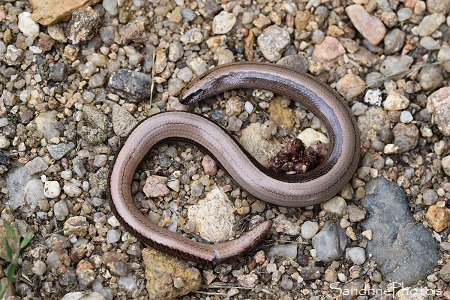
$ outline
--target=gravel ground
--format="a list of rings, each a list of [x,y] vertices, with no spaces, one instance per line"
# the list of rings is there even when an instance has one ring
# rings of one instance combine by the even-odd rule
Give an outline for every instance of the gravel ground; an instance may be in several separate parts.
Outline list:
[[[20,256],[14,291],[7,291],[18,299],[281,299],[390,299],[395,292],[397,299],[450,299],[450,181],[450,89],[448,82],[450,67],[450,2],[446,0],[331,0],[287,1],[139,0],[67,1],[61,8],[56,1],[0,0],[0,155],[1,217],[14,227],[22,238],[33,231],[34,238]],[[262,202],[243,190],[200,149],[186,143],[162,144],[151,151],[136,173],[132,188],[137,205],[154,223],[205,242],[217,242],[238,236],[251,225],[267,218],[274,222],[267,238],[242,258],[214,267],[183,262],[146,247],[122,227],[110,210],[106,197],[107,171],[123,139],[139,121],[165,110],[188,110],[207,116],[237,137],[245,148],[264,165],[295,135],[308,144],[318,140],[327,144],[326,130],[314,115],[287,99],[262,90],[232,91],[188,108],[177,101],[183,87],[214,65],[243,60],[277,63],[308,72],[334,88],[347,101],[357,119],[363,141],[359,168],[350,183],[335,197],[321,205],[299,209],[279,207]],[[3,244],[0,248],[0,278],[5,285],[6,256]],[[4,227],[0,227],[0,239],[7,235]]]

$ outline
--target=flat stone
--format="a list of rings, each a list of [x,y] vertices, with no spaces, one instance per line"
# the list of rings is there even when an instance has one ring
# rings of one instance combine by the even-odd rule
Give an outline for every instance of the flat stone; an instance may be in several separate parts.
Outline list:
[[[144,99],[149,99],[150,95],[151,81],[151,77],[146,74],[134,71],[123,69],[119,69],[111,75],[108,82],[108,86],[111,90],[113,92],[125,99],[131,102],[137,102]]]
[[[342,256],[347,244],[347,237],[344,230],[338,224],[331,221],[327,221],[323,226],[320,232],[315,235],[312,240],[312,245],[316,250],[317,258],[322,261],[326,262],[330,262],[338,259]]]
[[[89,5],[93,5],[100,2],[100,0],[64,0],[64,5],[61,5],[61,0],[30,0],[30,3],[33,8],[33,12],[31,16],[35,21],[45,26],[50,25],[69,20],[72,15],[73,11],[81,7]]]
[[[75,144],[73,142],[69,142],[67,143],[51,144],[47,144],[47,146],[46,147],[51,157],[55,160],[59,160],[65,156],[67,154],[73,149],[75,148]]]
[[[372,240],[367,241],[367,253],[372,254],[374,260],[378,265],[386,281],[401,282],[406,286],[412,285],[432,273],[440,257],[437,241],[432,236],[421,224],[415,223],[409,207],[408,200],[403,190],[395,183],[391,183],[383,178],[377,178],[369,181],[366,185],[366,195],[360,202],[368,215],[362,225],[364,230],[371,230],[373,234]]]
[[[327,36],[322,43],[315,46],[312,55],[314,59],[326,65],[331,66],[335,65],[337,62],[339,57],[345,54],[345,49],[339,41],[334,37]]]
[[[123,137],[127,136],[136,125],[137,125],[138,121],[123,107],[119,105],[115,105],[113,106],[112,115],[113,131],[119,136]]]
[[[32,175],[45,171],[48,167],[43,158],[38,156],[39,157],[37,157],[25,164],[25,168],[30,175]]]

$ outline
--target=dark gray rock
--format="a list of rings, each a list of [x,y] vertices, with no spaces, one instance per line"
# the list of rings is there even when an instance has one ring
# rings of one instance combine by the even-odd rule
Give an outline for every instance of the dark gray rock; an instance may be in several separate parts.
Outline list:
[[[143,73],[128,70],[124,69],[119,69],[110,76],[109,80],[108,85],[111,90],[123,98],[132,102],[137,102],[143,99],[147,99],[150,97],[151,83],[151,77]]]
[[[368,242],[366,250],[370,253],[382,272],[386,281],[400,282],[407,286],[415,284],[418,280],[423,279],[432,272],[440,257],[437,242],[427,230],[420,224],[415,223],[408,204],[408,200],[403,190],[395,183],[391,183],[382,177],[369,181],[366,185],[366,195],[360,202],[368,214],[362,225],[365,230],[372,230],[373,238]]]

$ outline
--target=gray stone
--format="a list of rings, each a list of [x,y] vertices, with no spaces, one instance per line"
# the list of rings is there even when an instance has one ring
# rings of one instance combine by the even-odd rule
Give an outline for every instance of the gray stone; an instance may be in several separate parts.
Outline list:
[[[338,259],[343,255],[345,248],[347,244],[347,237],[344,229],[339,226],[338,224],[331,221],[327,221],[323,226],[320,232],[315,235],[312,240],[312,244],[316,251],[317,258],[322,261],[326,262],[330,262]]]
[[[51,157],[55,160],[59,160],[62,158],[73,149],[74,149],[75,145],[73,142],[67,142],[69,143],[49,144],[47,145],[47,149]]]
[[[283,244],[281,245],[276,245],[271,247],[268,252],[267,256],[270,258],[276,258],[289,259],[287,258],[295,259],[297,256],[297,245],[295,244]]]
[[[424,90],[433,90],[442,87],[444,83],[444,76],[443,76],[441,67],[437,65],[431,65],[423,68],[422,69],[419,74],[418,79],[421,85]]]
[[[129,133],[135,126],[138,122],[137,121],[126,109],[119,105],[114,105],[112,113],[112,117],[113,129],[116,134],[122,137],[126,137]]]
[[[390,77],[395,80],[405,77],[410,67],[413,62],[413,58],[406,55],[400,56],[389,56],[383,61],[381,65],[380,72],[385,76]]]
[[[33,175],[46,170],[48,167],[48,166],[44,160],[43,158],[38,156],[39,157],[37,157],[25,164],[25,168],[30,175]]]
[[[272,25],[264,30],[258,37],[257,42],[261,52],[268,61],[274,62],[280,59],[283,51],[289,46],[290,42],[290,35],[287,29],[280,27],[276,25]]]
[[[403,190],[395,183],[390,183],[384,177],[370,180],[366,185],[366,195],[360,202],[369,215],[362,224],[364,230],[372,230],[373,238],[369,240],[366,249],[368,253],[372,255],[374,260],[378,265],[386,281],[402,282],[406,286],[412,285],[421,279],[425,279],[428,274],[432,273],[437,262],[440,258],[437,242],[427,230],[420,224],[415,223],[408,204],[408,200]]]
[[[61,299],[62,300],[105,300],[105,299],[100,293],[96,292],[85,291],[83,292],[73,292],[65,294]]]
[[[393,54],[401,50],[405,41],[406,33],[400,29],[396,28],[387,33],[384,39],[384,48],[385,54]]]
[[[131,102],[137,102],[144,99],[149,99],[151,90],[151,77],[143,73],[128,70],[124,69],[119,69],[111,75],[108,82],[108,86],[111,90],[113,92],[117,94],[123,98]]]

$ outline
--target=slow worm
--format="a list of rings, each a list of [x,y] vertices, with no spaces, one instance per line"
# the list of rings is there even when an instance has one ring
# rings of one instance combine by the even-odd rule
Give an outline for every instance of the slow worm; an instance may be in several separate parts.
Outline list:
[[[346,102],[328,86],[318,81],[309,75],[300,73],[285,67],[263,63],[244,63],[240,62],[215,67],[189,86],[182,96],[181,103],[192,104],[228,90],[245,88],[270,90],[300,103],[316,115],[327,128],[330,143],[329,152],[323,163],[314,169],[304,174],[288,175],[275,174],[262,166],[235,141],[227,132],[212,122],[201,116],[185,112],[175,111],[158,114],[143,121],[129,134],[115,158],[108,181],[108,190],[110,205],[117,218],[126,229],[145,243],[158,249],[192,261],[219,263],[243,253],[254,246],[271,228],[271,221],[264,221],[237,239],[217,244],[205,244],[197,242],[158,226],[141,213],[132,200],[131,185],[136,168],[147,153],[154,145],[166,140],[173,139],[187,141],[200,146],[216,159],[220,164],[239,185],[257,198],[280,206],[297,207],[308,206],[326,201],[338,193],[351,178],[357,167],[360,150],[360,139],[355,119]]]

